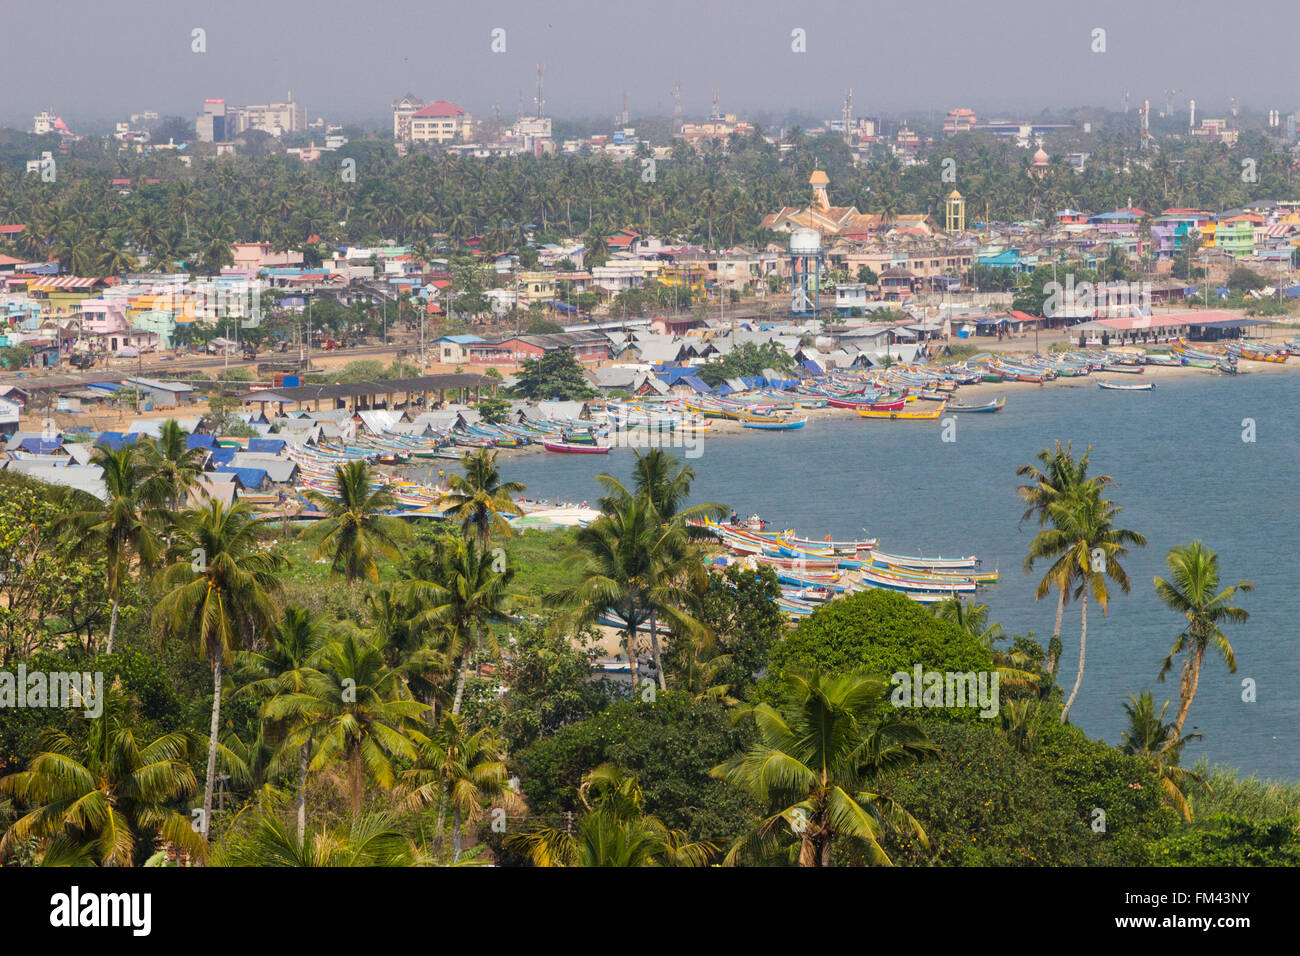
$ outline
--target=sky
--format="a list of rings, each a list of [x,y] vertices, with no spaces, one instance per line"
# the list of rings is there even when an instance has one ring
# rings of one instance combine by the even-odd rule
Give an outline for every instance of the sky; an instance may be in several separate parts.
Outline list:
[[[1298,0],[791,0],[523,0],[449,3],[442,0],[51,0],[7,5],[0,23],[6,53],[0,60],[0,122],[25,129],[40,109],[51,108],[70,123],[107,123],[147,109],[193,118],[207,96],[235,104],[280,102],[291,89],[310,117],[336,122],[386,122],[394,99],[409,91],[426,101],[445,98],[478,115],[515,115],[521,92],[531,113],[538,60],[545,63],[546,114],[561,118],[615,117],[626,89],[631,115],[671,115],[674,80],[680,80],[686,117],[707,114],[716,88],[722,112],[839,116],[844,89],[852,87],[855,116],[939,115],[956,105],[973,108],[981,118],[1014,118],[1080,105],[1119,109],[1125,88],[1135,106],[1147,97],[1156,113],[1171,88],[1179,111],[1194,97],[1202,117],[1225,112],[1233,95],[1248,109],[1295,111],[1300,64],[1292,40]],[[490,49],[495,29],[504,30],[505,52]],[[806,53],[792,50],[794,30],[803,30]],[[195,29],[204,30],[205,52],[193,52]],[[1095,30],[1104,30],[1104,52],[1093,52]]]

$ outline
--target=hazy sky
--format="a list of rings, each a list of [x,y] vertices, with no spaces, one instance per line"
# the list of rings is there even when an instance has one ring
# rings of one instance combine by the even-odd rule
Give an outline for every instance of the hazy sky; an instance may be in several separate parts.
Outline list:
[[[823,0],[784,2],[773,0],[542,0],[484,3],[401,0],[115,0],[51,0],[5,5],[0,63],[0,122],[26,127],[37,110],[50,107],[72,123],[120,119],[145,109],[193,117],[207,96],[237,104],[281,101],[290,88],[309,114],[335,121],[384,120],[393,99],[408,91],[428,100],[443,97],[483,116],[496,104],[513,116],[521,91],[531,111],[536,63],[544,60],[548,116],[614,116],[627,89],[632,113],[671,114],[673,80],[679,77],[687,115],[707,113],[714,87],[724,111],[838,115],[844,87],[853,87],[856,115],[923,113],[963,105],[989,117],[1079,105],[1118,108],[1125,87],[1134,105],[1149,97],[1154,111],[1163,107],[1165,88],[1174,88],[1179,111],[1194,96],[1202,115],[1225,111],[1234,94],[1248,109],[1297,108],[1296,0]],[[491,30],[506,30],[506,53],[490,52]],[[791,30],[806,30],[807,53],[791,52]],[[191,30],[206,30],[206,53],[191,53]],[[1091,53],[1093,28],[1106,29],[1106,53]]]

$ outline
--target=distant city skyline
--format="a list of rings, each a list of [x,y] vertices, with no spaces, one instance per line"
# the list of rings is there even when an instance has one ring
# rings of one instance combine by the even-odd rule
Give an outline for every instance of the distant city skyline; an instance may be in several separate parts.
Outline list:
[[[392,101],[408,92],[425,100],[447,99],[482,117],[532,111],[538,60],[545,63],[546,114],[559,118],[615,117],[627,90],[631,116],[672,115],[674,80],[680,80],[685,115],[708,114],[716,88],[723,113],[838,117],[844,88],[854,88],[854,115],[940,117],[950,107],[967,106],[988,117],[1026,117],[1076,107],[1118,109],[1125,89],[1133,109],[1149,98],[1153,114],[1164,109],[1169,89],[1179,114],[1193,97],[1202,116],[1226,113],[1232,96],[1247,110],[1296,110],[1297,65],[1287,29],[1296,11],[1292,0],[1254,0],[1247,9],[1205,0],[1097,0],[1061,10],[1039,0],[973,4],[956,0],[919,0],[895,6],[839,0],[795,4],[771,0],[600,4],[560,0],[542,6],[497,2],[466,8],[443,2],[400,0],[363,4],[333,0],[271,4],[231,0],[218,9],[197,0],[133,0],[122,7],[72,0],[49,7],[15,7],[4,14],[9,50],[0,65],[4,125],[25,130],[39,111],[50,108],[72,125],[109,123],[144,110],[194,119],[209,96],[235,104],[280,102],[290,89],[311,120],[384,126]],[[503,29],[505,52],[492,53],[493,29]],[[194,29],[202,29],[205,53],[192,52]]]

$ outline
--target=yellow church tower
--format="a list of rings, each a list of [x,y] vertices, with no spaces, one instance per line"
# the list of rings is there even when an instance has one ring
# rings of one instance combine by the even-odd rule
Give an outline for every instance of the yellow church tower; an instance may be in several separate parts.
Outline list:
[[[945,199],[945,230],[950,233],[957,232],[965,232],[966,214],[966,207],[965,200],[955,188]]]

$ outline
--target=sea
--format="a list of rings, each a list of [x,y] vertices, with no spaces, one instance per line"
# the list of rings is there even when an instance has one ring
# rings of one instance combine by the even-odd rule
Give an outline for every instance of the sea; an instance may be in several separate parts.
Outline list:
[[[1235,675],[1210,651],[1184,732],[1204,735],[1187,746],[1182,764],[1189,767],[1200,758],[1262,777],[1300,781],[1300,546],[1300,504],[1294,494],[1300,460],[1299,378],[1284,374],[1205,375],[1166,379],[1152,392],[1104,391],[1091,380],[1052,387],[1008,386],[1006,408],[997,414],[953,414],[947,422],[889,422],[844,415],[811,420],[801,431],[706,435],[694,459],[682,459],[696,471],[692,502],[715,501],[813,539],[877,537],[888,552],[935,556],[976,555],[1000,572],[999,583],[977,595],[1010,635],[1033,633],[1045,646],[1052,629],[1056,599],[1034,599],[1039,574],[1027,574],[1021,565],[1036,528],[1016,494],[1016,468],[1056,441],[1091,450],[1091,474],[1114,476],[1108,496],[1123,509],[1116,524],[1143,533],[1148,543],[1122,560],[1133,586],[1127,596],[1114,587],[1106,617],[1090,599],[1085,677],[1071,719],[1089,735],[1117,745],[1128,723],[1122,706],[1127,695],[1150,689],[1173,717],[1178,705],[1178,671],[1157,682],[1159,668],[1184,622],[1154,594],[1153,578],[1168,575],[1165,559],[1170,547],[1199,539],[1219,554],[1224,585],[1249,579],[1256,591],[1239,595],[1236,603],[1251,613],[1248,622],[1224,626],[1238,661]],[[620,447],[606,456],[533,454],[500,461],[505,478],[526,483],[528,498],[560,503],[594,502],[603,492],[593,476],[603,471],[629,482],[635,453]],[[1078,603],[1070,603],[1063,624],[1064,657],[1058,677],[1068,693],[1077,673],[1080,622]]]

